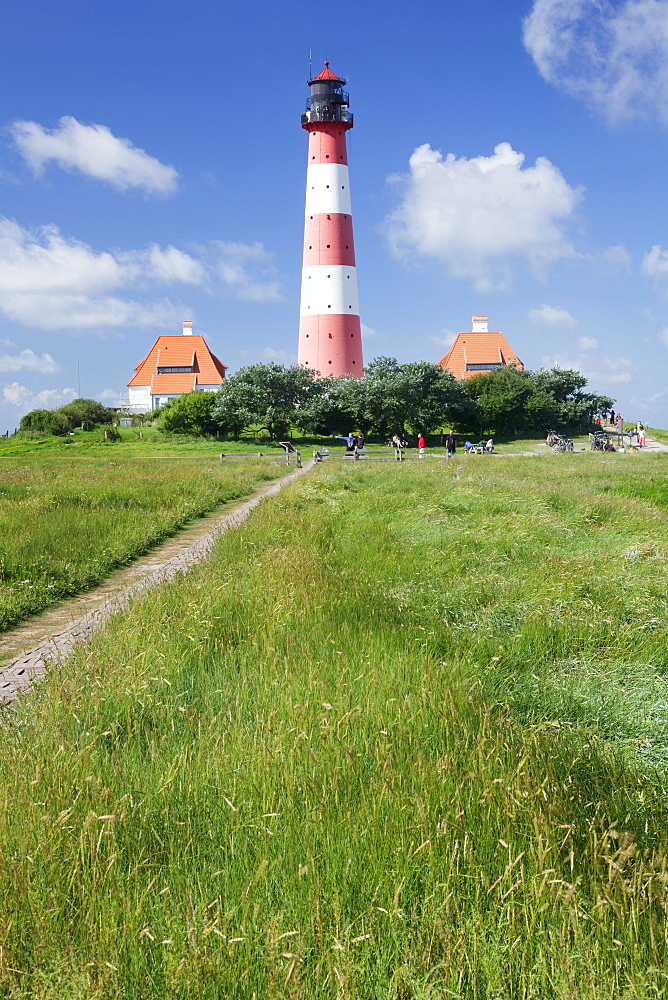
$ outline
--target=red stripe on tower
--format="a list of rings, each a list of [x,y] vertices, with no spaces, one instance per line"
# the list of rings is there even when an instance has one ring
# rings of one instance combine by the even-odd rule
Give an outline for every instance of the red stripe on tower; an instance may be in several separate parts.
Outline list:
[[[348,109],[348,95],[343,89],[346,81],[337,77],[325,62],[323,70],[309,82],[310,97],[301,119],[302,126],[308,133],[308,159],[298,363],[325,376],[363,376],[363,362],[346,144],[346,131],[353,127],[353,116]]]

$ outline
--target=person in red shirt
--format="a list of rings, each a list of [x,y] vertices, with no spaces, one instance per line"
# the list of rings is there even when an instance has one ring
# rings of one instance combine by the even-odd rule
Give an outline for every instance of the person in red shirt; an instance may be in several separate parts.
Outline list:
[[[420,458],[424,455],[424,452],[426,444],[425,439],[421,432],[418,437],[418,446]]]

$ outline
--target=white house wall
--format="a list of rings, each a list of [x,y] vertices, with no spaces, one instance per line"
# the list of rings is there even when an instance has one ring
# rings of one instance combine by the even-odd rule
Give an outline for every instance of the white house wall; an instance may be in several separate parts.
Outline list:
[[[141,413],[150,411],[152,407],[150,388],[149,386],[138,386],[134,387],[129,387],[129,403],[128,408],[130,412]]]

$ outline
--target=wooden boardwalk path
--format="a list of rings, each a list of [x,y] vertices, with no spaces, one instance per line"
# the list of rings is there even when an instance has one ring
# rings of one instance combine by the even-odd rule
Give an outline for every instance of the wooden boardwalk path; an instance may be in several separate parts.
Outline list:
[[[277,481],[264,484],[247,500],[225,505],[224,509],[199,520],[193,525],[130,566],[116,572],[104,584],[61,604],[0,636],[0,660],[6,661],[0,668],[0,705],[7,705],[26,692],[72,651],[76,645],[87,640],[94,632],[103,627],[110,616],[124,610],[133,601],[140,599],[143,594],[207,558],[217,539],[229,530],[240,525],[263,499],[276,495],[286,485],[310,470],[314,463],[310,461]]]

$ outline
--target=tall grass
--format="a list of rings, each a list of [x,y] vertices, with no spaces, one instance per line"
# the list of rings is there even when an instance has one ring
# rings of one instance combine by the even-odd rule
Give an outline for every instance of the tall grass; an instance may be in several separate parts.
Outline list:
[[[275,477],[278,467],[268,467],[259,461],[231,467],[189,451],[152,455],[109,454],[101,450],[88,457],[0,459],[0,631],[58,600],[97,583],[113,569],[146,552],[187,523],[223,503],[248,494],[262,480]]]
[[[0,745],[0,899],[1,995],[16,998],[393,998],[650,998],[666,994],[666,792],[663,715],[666,640],[664,583],[668,525],[663,509],[618,491],[638,475],[628,456],[591,456],[499,463],[321,468],[257,512],[244,528],[222,539],[212,562],[145,599],[51,676],[43,690],[3,718]]]

